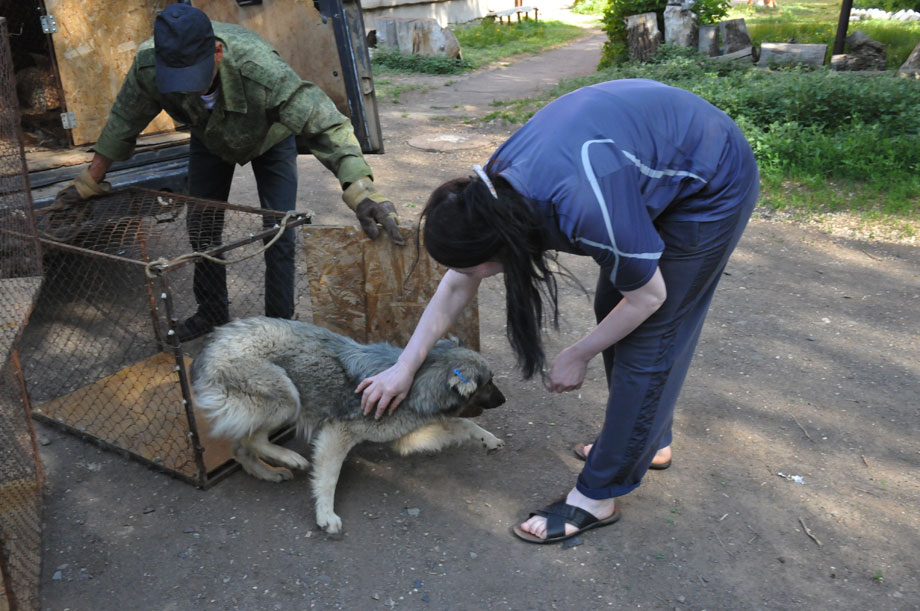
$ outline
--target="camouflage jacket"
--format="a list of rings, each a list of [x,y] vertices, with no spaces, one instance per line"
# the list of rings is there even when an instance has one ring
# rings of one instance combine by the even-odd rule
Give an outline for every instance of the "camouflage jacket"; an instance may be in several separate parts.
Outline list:
[[[211,111],[206,109],[199,95],[192,93],[159,93],[155,82],[154,49],[152,38],[142,43],[113,106],[107,122],[94,147],[95,151],[113,160],[126,160],[133,152],[137,137],[162,109],[174,119],[189,126],[191,133],[211,151],[229,163],[245,164],[292,134],[304,135],[313,155],[338,178],[342,185],[373,175],[362,154],[349,119],[337,111],[333,103],[315,84],[302,80],[258,34],[238,25],[213,22],[215,36],[223,43],[224,53],[218,68],[220,95]]]

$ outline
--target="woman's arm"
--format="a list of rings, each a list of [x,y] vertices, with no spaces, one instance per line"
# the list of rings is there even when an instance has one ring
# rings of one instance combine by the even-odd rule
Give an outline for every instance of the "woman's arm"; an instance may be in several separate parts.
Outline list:
[[[585,337],[563,350],[554,360],[546,387],[550,392],[562,392],[579,388],[584,380],[588,362],[595,356],[628,335],[660,308],[666,298],[666,287],[660,271],[657,267],[652,278],[644,286],[632,291],[623,291],[623,298],[611,312]]]
[[[434,295],[425,309],[408,343],[395,364],[386,370],[361,382],[355,392],[363,392],[362,407],[365,416],[375,411],[375,419],[381,418],[388,409],[391,414],[408,393],[416,372],[433,346],[456,321],[461,311],[469,304],[476,293],[481,282],[481,277],[448,270],[442,278]]]

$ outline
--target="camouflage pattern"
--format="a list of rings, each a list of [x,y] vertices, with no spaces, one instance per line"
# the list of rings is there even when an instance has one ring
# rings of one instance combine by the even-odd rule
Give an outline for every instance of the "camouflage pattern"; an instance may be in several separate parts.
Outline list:
[[[372,174],[362,155],[350,121],[336,109],[333,103],[315,84],[302,80],[265,40],[251,30],[237,25],[212,22],[216,38],[223,43],[224,53],[218,68],[221,93],[211,111],[206,109],[199,95],[192,93],[161,94],[156,88],[153,38],[142,43],[113,106],[108,121],[94,147],[95,151],[113,160],[126,160],[133,154],[137,135],[164,109],[173,119],[188,126],[192,134],[212,152],[229,163],[245,164],[292,134],[301,134],[306,137],[311,153],[345,185]]]

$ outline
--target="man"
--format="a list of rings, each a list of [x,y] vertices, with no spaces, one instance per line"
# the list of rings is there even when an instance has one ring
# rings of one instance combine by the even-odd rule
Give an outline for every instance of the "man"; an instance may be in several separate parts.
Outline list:
[[[202,11],[186,4],[170,4],[155,18],[154,37],[141,44],[94,149],[95,153],[89,167],[57,195],[54,207],[64,210],[109,190],[103,179],[112,162],[130,158],[138,136],[161,110],[190,128],[189,192],[191,196],[221,201],[228,199],[235,164],[253,163],[261,207],[284,212],[295,209],[297,181],[295,134],[304,136],[313,155],[341,181],[344,202],[354,211],[364,231],[372,239],[379,235],[378,222],[394,243],[403,244],[394,204],[376,189],[371,171],[363,157],[349,121],[317,86],[301,79],[259,35],[241,26],[212,22]],[[199,309],[179,326],[177,339],[187,342],[230,320],[225,265],[203,260],[195,264],[193,287]],[[265,315],[291,319],[294,308],[294,232],[291,228],[266,252]],[[187,223],[192,249],[199,253],[221,243],[223,212],[191,206],[187,212]]]

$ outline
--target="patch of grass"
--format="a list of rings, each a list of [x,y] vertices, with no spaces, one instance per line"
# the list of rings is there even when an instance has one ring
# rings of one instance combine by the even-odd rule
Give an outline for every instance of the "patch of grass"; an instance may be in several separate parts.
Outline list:
[[[770,8],[742,5],[734,6],[729,13],[728,18],[743,18],[754,45],[758,46],[764,42],[787,42],[794,39],[798,44],[828,44],[828,61],[833,50],[840,10],[840,2],[836,0],[799,0],[791,3],[781,2],[778,8]],[[848,35],[860,30],[873,39],[886,45],[888,69],[895,69],[904,63],[920,38],[920,22],[905,22],[882,20],[870,20],[849,23]]]
[[[851,34],[857,30],[861,30],[871,38],[886,45],[887,65],[888,69],[897,69],[904,63],[920,40],[920,22],[902,22],[886,20],[869,20],[850,24],[848,32]]]
[[[426,91],[431,89],[430,86],[419,84],[399,85],[395,85],[391,82],[386,80],[377,80],[375,84],[376,97],[379,102],[389,102],[395,104],[401,104],[400,96],[404,93],[412,91]]]
[[[492,20],[484,20],[480,23],[473,25],[461,25],[454,28],[454,32],[460,43],[464,59],[469,60],[476,67],[517,55],[543,51],[569,41],[583,34],[583,30],[577,26],[553,20],[543,21],[528,20],[509,24],[500,24]]]
[[[888,233],[906,237],[914,235],[920,227],[920,81],[893,76],[794,69],[773,72],[757,69],[749,64],[728,63],[704,58],[691,51],[664,46],[658,56],[648,63],[631,62],[586,77],[564,81],[545,96],[495,103],[496,109],[479,120],[522,124],[549,101],[585,85],[621,78],[648,78],[689,90],[724,110],[739,124],[755,151],[761,171],[763,191],[762,206],[803,217],[844,212],[887,225]]]
[[[583,30],[577,26],[557,21],[536,21],[530,20],[505,24],[500,24],[491,20],[484,20],[479,24],[459,25],[452,28],[460,43],[462,58],[454,59],[443,57],[422,57],[378,48],[373,50],[371,60],[374,76],[389,73],[413,73],[439,75],[457,74],[470,71],[483,65],[517,55],[543,51],[569,41],[583,34]],[[449,81],[446,86],[457,81]]]

